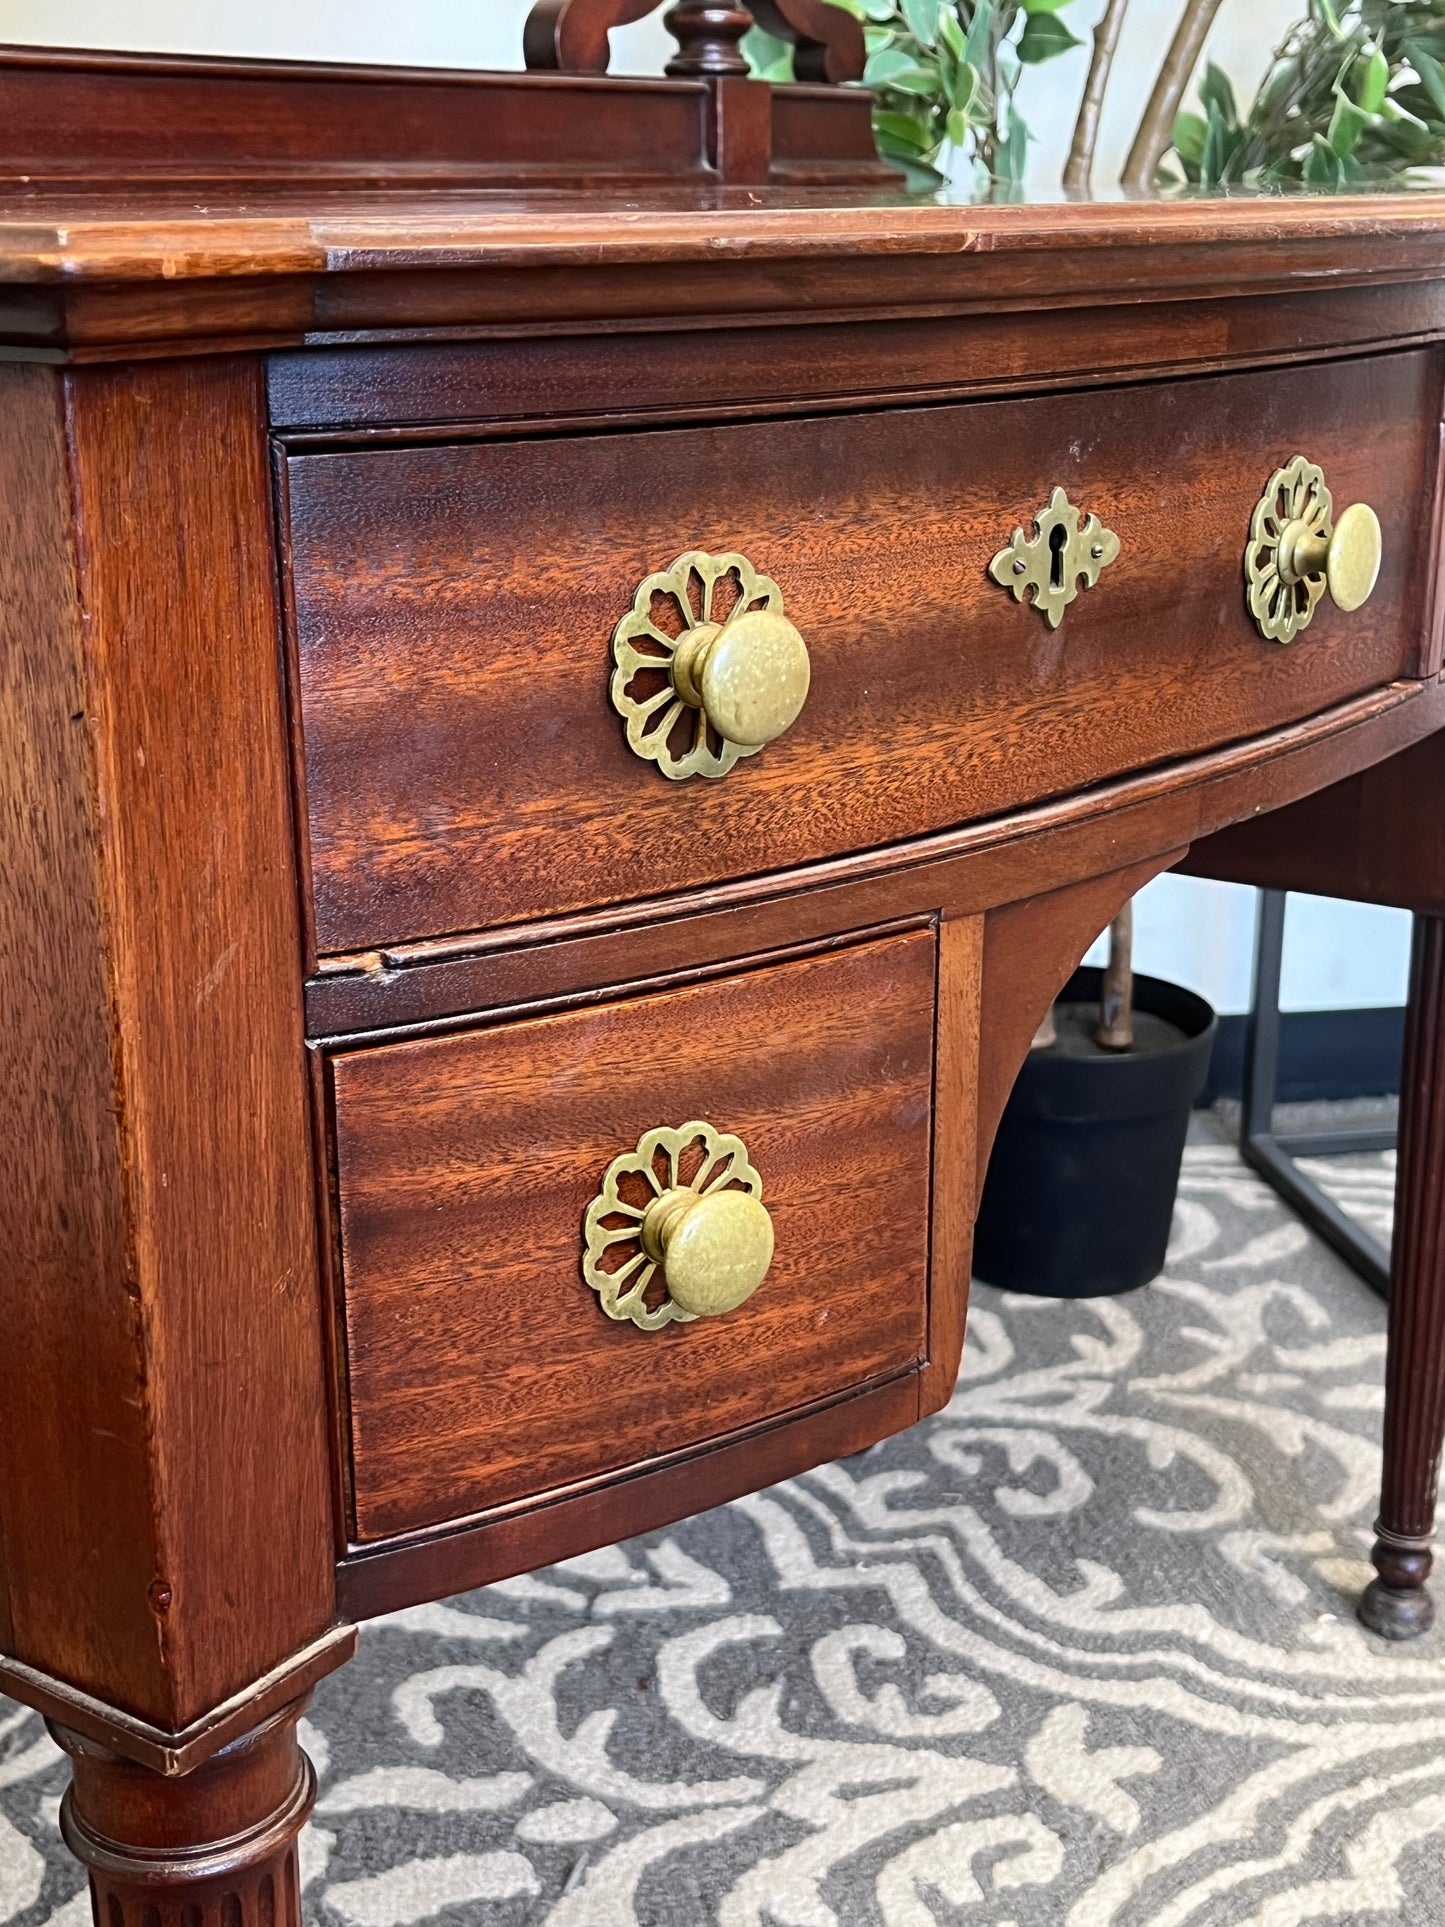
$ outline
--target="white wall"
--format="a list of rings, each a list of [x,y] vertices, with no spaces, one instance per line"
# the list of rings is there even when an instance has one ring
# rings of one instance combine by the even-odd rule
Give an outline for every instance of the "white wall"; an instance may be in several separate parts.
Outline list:
[[[1291,895],[1287,914],[1280,1002],[1285,1010],[1356,1008],[1404,1003],[1408,970],[1410,919],[1402,912],[1302,895]],[[1145,889],[1136,901],[1135,962],[1141,971],[1173,980],[1201,993],[1222,1012],[1241,1012],[1249,1006],[1256,893],[1236,886],[1167,874]],[[1102,942],[1089,953],[1088,962],[1103,962]]]
[[[295,0],[0,0],[0,42],[477,67],[519,67],[525,0]],[[1402,914],[1299,897],[1293,900],[1287,931],[1283,999],[1285,1008],[1328,1008],[1403,1002],[1409,920]],[[1248,1005],[1254,893],[1183,878],[1165,877],[1141,894],[1135,950],[1140,969],[1185,983],[1228,1012]],[[1115,179],[1181,8],[1180,0],[1131,0],[1097,148],[1096,191]],[[1026,73],[1019,106],[1037,139],[1030,155],[1029,184],[1037,195],[1056,190],[1089,58],[1087,44]],[[1224,0],[1205,52],[1227,70],[1245,101],[1290,22],[1304,10],[1304,0]],[[613,35],[615,71],[656,72],[672,46],[657,15]],[[1105,0],[1075,0],[1065,17],[1085,43]]]
[[[531,0],[351,0],[0,0],[0,42],[483,68],[520,68],[522,28]],[[656,71],[672,46],[657,17],[620,30],[614,37],[614,66],[619,71]]]

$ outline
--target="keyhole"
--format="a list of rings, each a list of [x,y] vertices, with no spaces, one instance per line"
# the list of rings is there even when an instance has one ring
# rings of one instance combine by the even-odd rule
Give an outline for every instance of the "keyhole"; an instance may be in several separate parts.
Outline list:
[[[1068,532],[1061,524],[1057,524],[1050,530],[1049,539],[1051,558],[1050,585],[1055,592],[1062,591],[1065,586],[1064,558],[1068,540]]]

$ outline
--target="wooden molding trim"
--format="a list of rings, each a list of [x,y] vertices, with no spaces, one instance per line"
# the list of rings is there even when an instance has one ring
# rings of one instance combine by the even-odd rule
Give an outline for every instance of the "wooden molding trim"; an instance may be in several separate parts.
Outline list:
[[[14,1699],[71,1730],[112,1749],[115,1753],[166,1777],[186,1775],[238,1737],[252,1730],[275,1712],[309,1692],[322,1677],[344,1664],[355,1652],[358,1634],[354,1625],[340,1625],[323,1635],[239,1694],[234,1695],[175,1733],[166,1731],[11,1657],[0,1655],[0,1688]]]

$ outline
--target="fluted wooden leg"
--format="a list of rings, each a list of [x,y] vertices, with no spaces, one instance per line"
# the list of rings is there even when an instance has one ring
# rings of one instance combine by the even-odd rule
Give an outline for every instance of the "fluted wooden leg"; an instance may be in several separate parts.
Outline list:
[[[61,1826],[67,1845],[88,1869],[96,1927],[302,1927],[296,1839],[315,1799],[315,1776],[295,1737],[303,1701],[285,1709],[186,1775],[169,1779],[55,1723],[50,1730],[72,1760],[72,1784],[62,1803]]]
[[[1378,1576],[1363,1596],[1358,1615],[1369,1629],[1391,1640],[1414,1637],[1432,1625],[1435,1607],[1425,1584],[1433,1564],[1432,1535],[1445,1415],[1445,918],[1416,915],[1402,1075],[1399,1153],[1389,1315],[1382,1499],[1373,1558]]]

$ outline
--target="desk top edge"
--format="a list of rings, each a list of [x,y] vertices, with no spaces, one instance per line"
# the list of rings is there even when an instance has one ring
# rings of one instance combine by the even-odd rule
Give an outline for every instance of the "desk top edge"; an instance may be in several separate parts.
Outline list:
[[[335,275],[376,269],[604,268],[749,259],[760,261],[942,259],[1000,255],[1105,254],[1165,246],[1218,260],[1223,275],[1231,252],[1272,248],[1299,257],[1289,271],[1301,286],[1337,281],[1344,272],[1388,271],[1388,255],[1406,250],[1411,273],[1445,273],[1445,193],[1377,194],[1338,198],[952,205],[929,199],[870,201],[821,193],[734,189],[693,196],[596,193],[580,205],[555,192],[407,191],[240,197],[222,186],[212,195],[179,188],[151,195],[0,198],[0,282],[132,281],[289,275]]]

